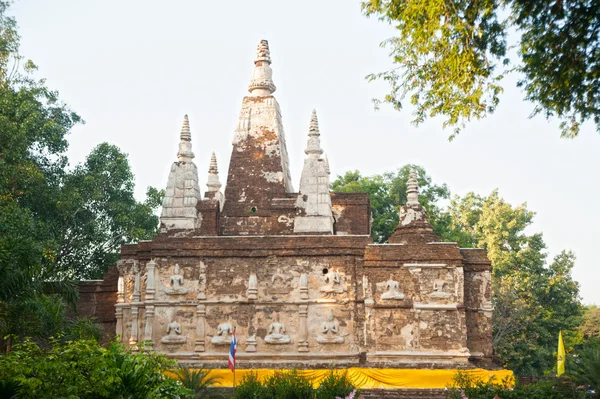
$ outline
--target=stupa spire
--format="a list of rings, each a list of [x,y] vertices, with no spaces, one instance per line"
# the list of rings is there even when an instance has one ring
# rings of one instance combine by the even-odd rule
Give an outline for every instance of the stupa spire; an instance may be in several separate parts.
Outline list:
[[[252,78],[249,85],[249,92],[254,96],[268,96],[275,92],[276,87],[272,79],[272,71],[270,66],[271,62],[268,40],[261,40],[257,47],[257,54],[254,63],[255,65]]]
[[[218,169],[216,157],[215,153],[213,150],[211,157],[209,168],[209,174],[218,175]]]
[[[310,233],[333,234],[333,222],[332,207],[330,193],[329,175],[328,164],[325,158],[321,158],[323,151],[320,145],[320,135],[317,116],[315,109],[312,112],[308,135],[309,137],[307,147],[305,151],[307,155],[305,159],[300,182],[300,189],[297,201],[297,207],[298,213],[294,222],[294,233]]]
[[[305,153],[310,156],[317,157],[324,153],[320,145],[320,135],[316,110],[313,109],[310,122],[308,135],[309,137]]]
[[[211,199],[217,199],[220,204],[220,209],[222,209],[224,201],[224,197],[220,189],[221,189],[222,185],[219,178],[218,171],[217,161],[216,156],[214,152],[212,152],[208,172],[207,187],[207,192],[205,193],[205,197]]]
[[[399,208],[399,223],[394,232],[388,239],[389,243],[413,244],[420,243],[439,242],[440,238],[434,233],[431,225],[428,221],[426,210],[419,202],[417,174],[413,168],[409,172],[409,177],[407,183],[407,203]]]
[[[161,232],[165,232],[171,229],[194,229],[200,227],[200,221],[197,216],[196,206],[201,197],[198,181],[198,173],[196,165],[193,161],[194,155],[192,151],[190,126],[188,116],[185,114],[180,133],[179,150],[177,154],[178,161],[172,164],[167,183],[160,220],[161,224]]]
[[[179,162],[190,162],[195,156],[192,150],[191,139],[191,134],[189,122],[188,115],[186,114],[183,121],[180,136],[179,150],[177,155]]]
[[[414,169],[411,169],[409,173],[409,178],[407,184],[407,205],[417,205],[419,204],[417,175]]]

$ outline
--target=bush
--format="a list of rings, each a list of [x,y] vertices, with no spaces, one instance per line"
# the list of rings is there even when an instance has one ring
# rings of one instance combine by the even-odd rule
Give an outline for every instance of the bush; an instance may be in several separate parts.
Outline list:
[[[492,380],[486,381],[476,377],[473,377],[465,373],[459,372],[455,376],[452,384],[449,390],[449,399],[489,399],[497,397],[504,399],[577,399],[585,397],[585,392],[577,391],[575,386],[567,379],[563,378],[544,379],[528,385],[517,385],[511,388],[508,381],[496,381]]]
[[[265,399],[314,399],[314,393],[311,380],[310,380],[302,375],[296,370],[279,372],[265,379],[264,383],[265,387]]]
[[[63,342],[51,338],[49,348],[43,348],[28,339],[15,345],[10,353],[0,356],[0,381],[17,381],[20,386],[16,398],[50,399],[59,397],[87,399],[181,399],[191,396],[191,392],[179,382],[164,376],[163,371],[175,366],[175,362],[157,354],[134,354],[119,343],[112,343],[108,349],[103,348],[94,340],[80,340]]]
[[[347,371],[335,371],[331,369],[328,375],[323,380],[319,386],[315,391],[315,399],[333,399],[338,397],[345,398],[351,394],[352,392],[356,390],[354,386],[347,377]],[[358,398],[360,392],[356,392],[354,397]]]
[[[600,342],[595,342],[584,348],[578,352],[571,365],[570,370],[567,370],[573,377],[578,384],[588,386],[596,392],[600,396]]]
[[[220,379],[214,376],[208,378],[208,371],[202,368],[198,369],[191,369],[185,366],[181,366],[176,372],[176,379],[181,382],[182,385],[193,393],[190,397],[191,399],[212,398],[222,396],[217,394],[210,387]]]
[[[240,382],[236,387],[232,399],[261,399],[266,397],[265,388],[260,382],[256,373],[252,372],[245,374]]]
[[[261,383],[256,374],[252,372],[245,375],[236,388],[233,398],[236,399],[314,399],[314,392],[311,381],[302,375],[296,370],[286,371],[277,372],[273,375],[268,377]]]

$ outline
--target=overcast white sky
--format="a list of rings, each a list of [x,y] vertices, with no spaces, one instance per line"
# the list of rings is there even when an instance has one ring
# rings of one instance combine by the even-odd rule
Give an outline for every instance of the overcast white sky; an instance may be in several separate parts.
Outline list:
[[[512,205],[527,202],[528,208],[537,212],[531,231],[542,231],[552,257],[563,249],[572,249],[578,257],[573,276],[580,282],[583,302],[600,304],[599,208],[600,137],[592,123],[586,124],[576,140],[560,139],[556,121],[547,122],[543,117],[528,119],[533,107],[514,86],[515,78],[509,78],[496,115],[471,125],[451,144],[437,119],[417,128],[410,124],[410,110],[400,113],[386,107],[375,113],[370,99],[385,94],[387,87],[384,83],[366,83],[366,74],[385,70],[392,66],[385,50],[378,45],[394,31],[383,23],[361,16],[360,2],[344,0],[267,1],[143,0],[18,0],[11,10],[16,17],[22,39],[22,53],[38,65],[49,86],[60,91],[60,97],[85,119],[86,124],[72,130],[69,154],[72,163],[81,162],[93,147],[105,141],[118,145],[129,157],[136,180],[136,196],[142,200],[147,186],[163,188],[176,153],[182,116],[189,113],[195,154],[203,189],[211,151],[216,152],[224,184],[239,109],[251,75],[256,45],[260,39],[269,39],[277,97],[282,109],[294,187],[298,187],[311,109],[318,109],[323,146],[329,157],[333,176],[356,169],[367,175],[395,169],[407,163],[423,165],[436,183],[447,183],[454,194],[463,195],[470,191],[486,195],[496,188]]]

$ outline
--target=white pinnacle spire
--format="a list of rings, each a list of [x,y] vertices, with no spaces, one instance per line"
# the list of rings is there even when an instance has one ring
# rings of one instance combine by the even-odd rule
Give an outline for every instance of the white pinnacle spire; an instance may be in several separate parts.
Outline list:
[[[207,184],[209,192],[218,192],[221,186],[222,186],[219,180],[217,162],[215,153],[213,151],[211,158],[208,173],[208,180]]]
[[[321,158],[323,151],[320,145],[320,135],[317,116],[315,110],[313,110],[309,127],[309,137],[307,147],[305,151],[307,155],[305,159],[300,182],[300,190],[297,201],[298,214],[295,219],[294,224],[294,233],[312,233],[333,234],[333,218],[330,191],[328,163],[326,158]]]
[[[209,174],[218,174],[218,170],[216,156],[214,151],[213,150],[211,157],[209,168]]]
[[[172,164],[167,183],[160,220],[161,224],[161,232],[172,229],[194,229],[200,227],[200,221],[197,216],[196,206],[201,197],[198,181],[198,173],[197,168],[193,161],[194,155],[191,144],[191,136],[188,116],[185,114],[180,134],[179,150],[177,154],[178,161]]]
[[[213,198],[218,200],[220,204],[220,209],[222,209],[224,202],[224,196],[220,190],[222,186],[219,179],[217,161],[215,153],[213,151],[211,158],[208,173],[207,186],[208,188],[206,194],[206,198]]]
[[[269,46],[267,40],[261,40],[257,47],[257,56],[253,73],[253,76],[249,85],[249,92],[254,96],[270,96],[276,89],[272,79],[272,71],[270,67],[271,62]]]
[[[179,150],[177,155],[179,162],[190,162],[195,156],[192,151],[191,140],[191,135],[188,116],[187,113],[184,118],[181,130],[180,137]]]
[[[316,110],[313,109],[308,134],[309,138],[305,152],[307,155],[318,158],[323,152],[320,146],[320,135]]]
[[[418,192],[418,185],[416,173],[414,169],[411,169],[409,173],[409,178],[407,184],[407,205],[419,205]]]

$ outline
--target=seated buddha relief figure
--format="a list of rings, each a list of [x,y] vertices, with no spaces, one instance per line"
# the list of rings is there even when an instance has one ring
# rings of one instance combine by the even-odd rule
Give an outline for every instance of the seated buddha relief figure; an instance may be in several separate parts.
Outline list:
[[[400,291],[400,285],[398,281],[394,280],[393,275],[390,275],[390,279],[386,283],[385,288],[385,292],[381,295],[381,299],[396,299],[401,300],[405,298],[404,294]]]
[[[335,318],[333,313],[334,312],[330,310],[325,320],[322,325],[320,335],[317,339],[317,342],[324,344],[339,344],[344,342],[344,338],[340,334],[339,323]]]
[[[182,344],[186,342],[187,338],[181,334],[181,325],[176,321],[174,320],[168,324],[167,329],[167,335],[162,338],[161,342],[165,344]]]
[[[270,324],[268,330],[268,335],[264,337],[264,341],[269,344],[286,344],[291,342],[291,338],[286,334],[286,328],[284,324],[279,321],[279,317],[277,315],[275,321]]]
[[[211,338],[211,343],[217,345],[229,345],[232,339],[231,335],[233,332],[233,328],[229,322],[225,322],[218,325],[217,330],[217,334]]]
[[[183,286],[184,280],[183,276],[180,273],[180,268],[177,263],[174,268],[174,274],[170,278],[170,286],[165,289],[165,293],[169,295],[181,295],[187,293],[188,289]]]

